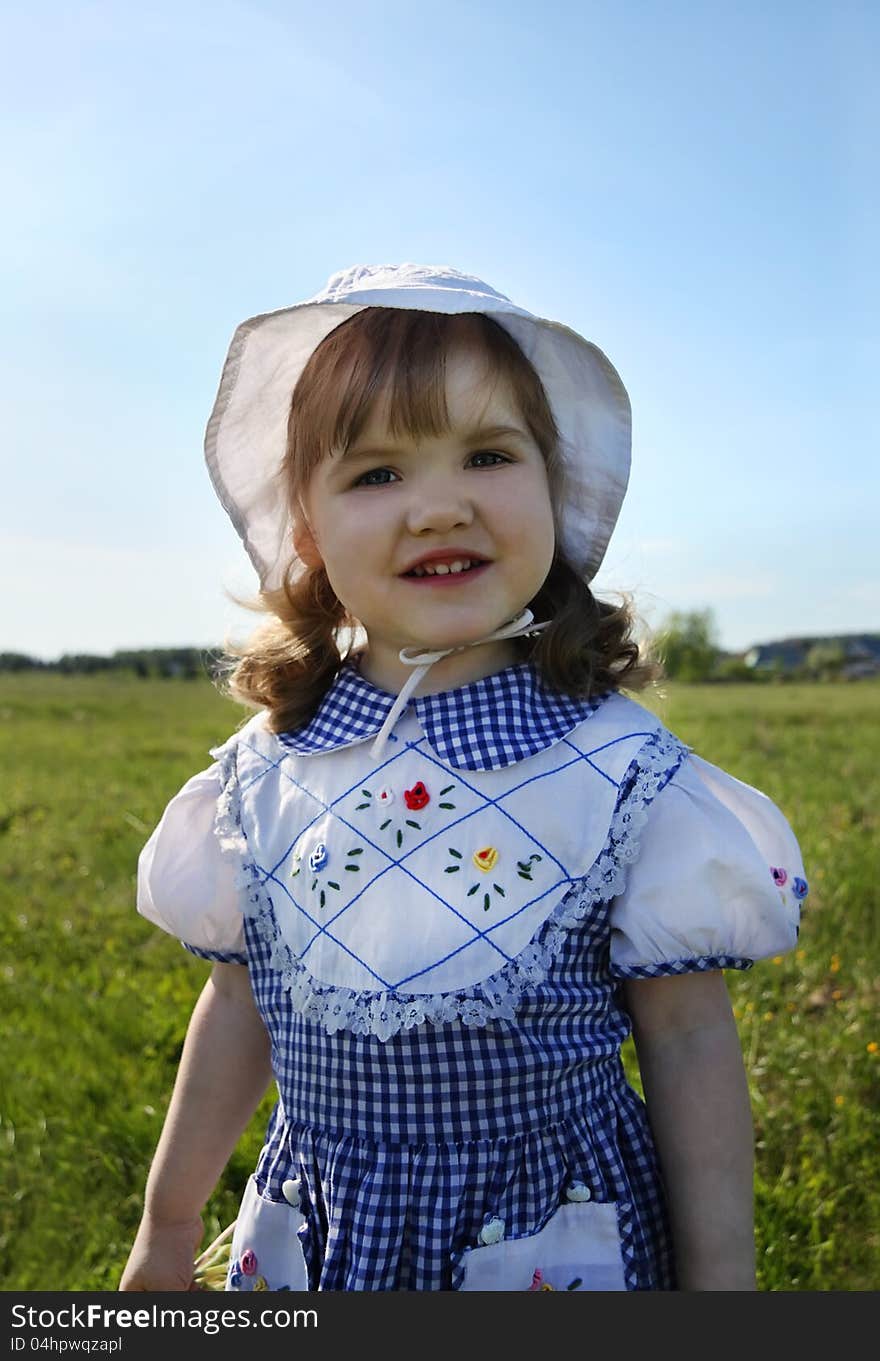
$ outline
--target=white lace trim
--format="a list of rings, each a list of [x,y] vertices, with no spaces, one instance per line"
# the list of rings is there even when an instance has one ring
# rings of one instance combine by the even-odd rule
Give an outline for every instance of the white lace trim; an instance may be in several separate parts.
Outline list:
[[[242,828],[234,742],[216,752],[220,762],[222,790],[217,802],[215,830],[222,852],[237,862],[236,886],[245,892],[245,915],[255,921],[257,933],[270,945],[270,965],[282,974],[282,985],[297,1012],[323,1026],[329,1034],[345,1028],[355,1034],[376,1035],[382,1042],[403,1030],[429,1021],[438,1026],[459,1018],[464,1025],[485,1026],[490,1020],[515,1018],[515,1009],[526,990],[541,983],[562,947],[568,931],[579,924],[597,904],[608,902],[625,889],[628,867],[638,859],[641,829],[647,821],[649,804],[687,756],[688,750],[674,735],[664,730],[648,739],[635,758],[636,773],[630,790],[614,811],[606,843],[589,872],[572,887],[542,925],[526,949],[494,975],[463,990],[445,994],[423,995],[357,991],[323,983],[312,977],[281,936],[260,872],[248,857],[247,841]]]

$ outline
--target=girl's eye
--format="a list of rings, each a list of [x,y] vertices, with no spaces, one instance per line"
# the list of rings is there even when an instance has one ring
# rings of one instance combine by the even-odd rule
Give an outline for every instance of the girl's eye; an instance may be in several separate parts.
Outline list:
[[[353,485],[356,487],[361,486],[371,486],[388,485],[386,482],[369,480],[374,478],[381,474],[389,473],[391,471],[386,468],[376,468],[370,470],[357,479]]]
[[[481,450],[474,453],[473,458],[489,458],[497,460],[501,460],[502,464],[511,461],[505,456],[495,451]],[[493,463],[488,466],[496,466]]]
[[[388,468],[370,468],[369,472],[363,472],[352,486],[359,487],[388,487],[392,481],[397,479],[397,474]],[[511,461],[505,453],[499,453],[494,449],[478,449],[471,456],[471,465],[478,468],[494,468]]]

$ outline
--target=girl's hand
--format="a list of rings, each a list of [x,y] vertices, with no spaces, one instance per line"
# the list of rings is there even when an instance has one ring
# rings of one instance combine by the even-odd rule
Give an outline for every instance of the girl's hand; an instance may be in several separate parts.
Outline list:
[[[200,1217],[174,1224],[158,1224],[146,1213],[140,1225],[119,1285],[119,1291],[186,1292],[196,1289],[193,1280],[193,1264],[197,1248],[203,1236],[203,1224]]]
[[[267,1090],[272,1077],[269,1038],[254,1001],[246,966],[217,963],[202,991],[189,1024],[174,1089],[147,1180],[143,1216],[119,1285],[122,1291],[189,1291],[198,1288],[194,1281],[194,1257],[204,1234],[201,1213],[239,1138]]]

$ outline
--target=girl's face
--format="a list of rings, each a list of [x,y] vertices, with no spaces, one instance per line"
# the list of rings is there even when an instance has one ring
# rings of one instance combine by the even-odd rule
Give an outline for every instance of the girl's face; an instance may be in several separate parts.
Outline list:
[[[390,436],[380,402],[357,440],[345,454],[334,451],[316,467],[302,500],[306,518],[295,517],[294,544],[309,567],[323,565],[336,595],[363,626],[368,640],[360,670],[375,685],[396,694],[412,671],[397,656],[402,647],[433,651],[472,642],[499,628],[532,601],[548,575],[554,555],[554,520],[545,463],[505,380],[489,378],[482,355],[460,347],[447,357],[446,387],[449,427],[445,433],[418,440]],[[454,654],[437,663],[425,679],[427,692],[462,684],[508,666],[519,655],[508,640]],[[480,563],[469,571],[418,577],[411,570],[426,559],[435,564]]]

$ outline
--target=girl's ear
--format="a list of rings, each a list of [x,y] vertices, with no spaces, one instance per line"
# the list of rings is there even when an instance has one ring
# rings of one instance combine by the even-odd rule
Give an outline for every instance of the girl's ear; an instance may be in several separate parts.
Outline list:
[[[295,550],[300,559],[310,568],[314,569],[323,566],[323,559],[319,550],[312,530],[298,508],[294,513],[293,520],[293,542]]]

